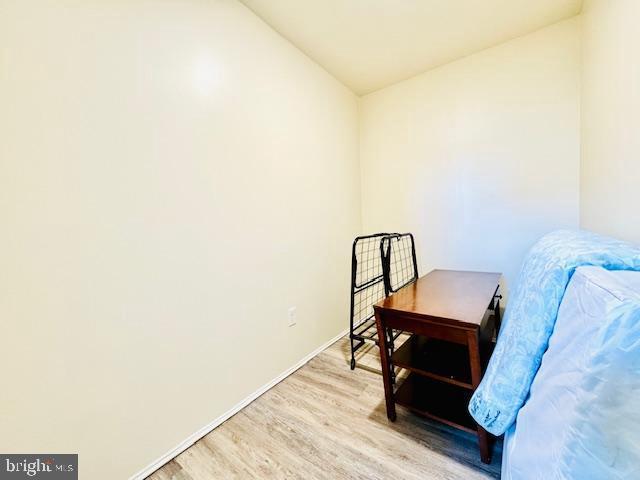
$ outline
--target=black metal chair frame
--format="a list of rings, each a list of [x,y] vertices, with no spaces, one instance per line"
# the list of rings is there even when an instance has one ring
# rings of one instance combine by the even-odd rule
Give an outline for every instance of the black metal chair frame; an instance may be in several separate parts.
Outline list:
[[[373,305],[382,299],[396,292],[401,288],[415,281],[418,277],[414,236],[410,233],[377,233],[372,235],[360,236],[354,240],[352,248],[351,296],[350,320],[351,370],[355,369],[356,364],[355,355],[356,351],[368,342],[379,344],[373,309]],[[366,259],[371,265],[364,264],[366,270],[358,270],[360,263],[358,257],[358,247],[363,242],[370,242],[379,252],[379,257]],[[388,343],[393,354],[394,342],[402,332],[398,331],[389,331]],[[374,289],[372,295],[365,296],[366,303],[358,302],[358,312],[356,312],[356,296],[368,290]],[[360,314],[363,310],[367,312],[365,318],[356,318],[356,313]],[[403,249],[393,248],[400,245]],[[382,295],[375,295],[377,290]],[[367,254],[374,251],[368,249]],[[379,268],[376,267],[379,260]],[[370,271],[370,275],[365,274]]]

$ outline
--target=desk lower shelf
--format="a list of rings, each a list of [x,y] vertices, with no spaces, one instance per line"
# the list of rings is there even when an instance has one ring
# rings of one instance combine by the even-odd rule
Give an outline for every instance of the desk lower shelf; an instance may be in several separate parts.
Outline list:
[[[404,380],[395,393],[395,399],[396,403],[405,407],[416,413],[472,433],[476,433],[476,424],[467,409],[472,394],[470,390],[414,373],[410,373],[408,377]]]
[[[478,427],[468,412],[468,405],[474,390],[472,382],[469,351],[467,346],[414,334],[392,354],[391,362],[394,367],[400,367],[411,372],[394,394],[396,403],[405,407],[418,414],[431,418],[460,429],[475,433]],[[483,367],[485,366],[493,347],[492,342],[486,342],[480,346]]]

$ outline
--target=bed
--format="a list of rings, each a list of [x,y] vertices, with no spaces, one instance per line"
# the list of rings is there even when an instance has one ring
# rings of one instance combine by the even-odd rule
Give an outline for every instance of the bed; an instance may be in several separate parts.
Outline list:
[[[502,478],[506,480],[537,479],[640,479],[640,247],[585,231],[557,231],[544,236],[528,252],[513,293],[510,297],[496,347],[481,383],[471,398],[469,409],[476,422],[495,435],[505,434],[503,453]]]
[[[568,286],[560,307],[554,330],[525,404],[518,412],[516,421],[505,434],[503,453],[502,478],[506,480],[531,479],[640,479],[640,272],[624,271],[608,271],[599,267],[582,267],[577,269]]]

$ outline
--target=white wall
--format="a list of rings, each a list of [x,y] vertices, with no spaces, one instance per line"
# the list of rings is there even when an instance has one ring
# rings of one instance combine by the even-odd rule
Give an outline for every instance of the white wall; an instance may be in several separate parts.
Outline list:
[[[357,97],[235,1],[0,0],[0,323],[0,452],[79,452],[81,478],[118,480],[133,474],[338,333],[347,326],[350,241],[360,231]],[[298,306],[298,325],[287,328],[287,307]]]
[[[578,226],[579,213],[580,33],[579,19],[573,18],[468,57],[366,96],[361,101],[361,159],[363,222],[365,231],[389,230],[410,231],[416,233],[419,262],[423,273],[433,268],[445,268],[499,271],[504,273],[508,283],[513,283],[525,252],[538,237],[553,229]]]
[[[582,143],[581,194],[581,227],[640,243],[640,29],[638,23],[640,16],[640,2],[636,0],[586,0],[583,9]]]

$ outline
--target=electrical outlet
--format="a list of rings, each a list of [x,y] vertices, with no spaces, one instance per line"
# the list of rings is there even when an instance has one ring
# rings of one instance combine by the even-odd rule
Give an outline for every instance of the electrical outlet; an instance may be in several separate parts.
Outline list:
[[[297,321],[297,308],[295,306],[288,308],[288,326],[290,327],[295,325]]]

